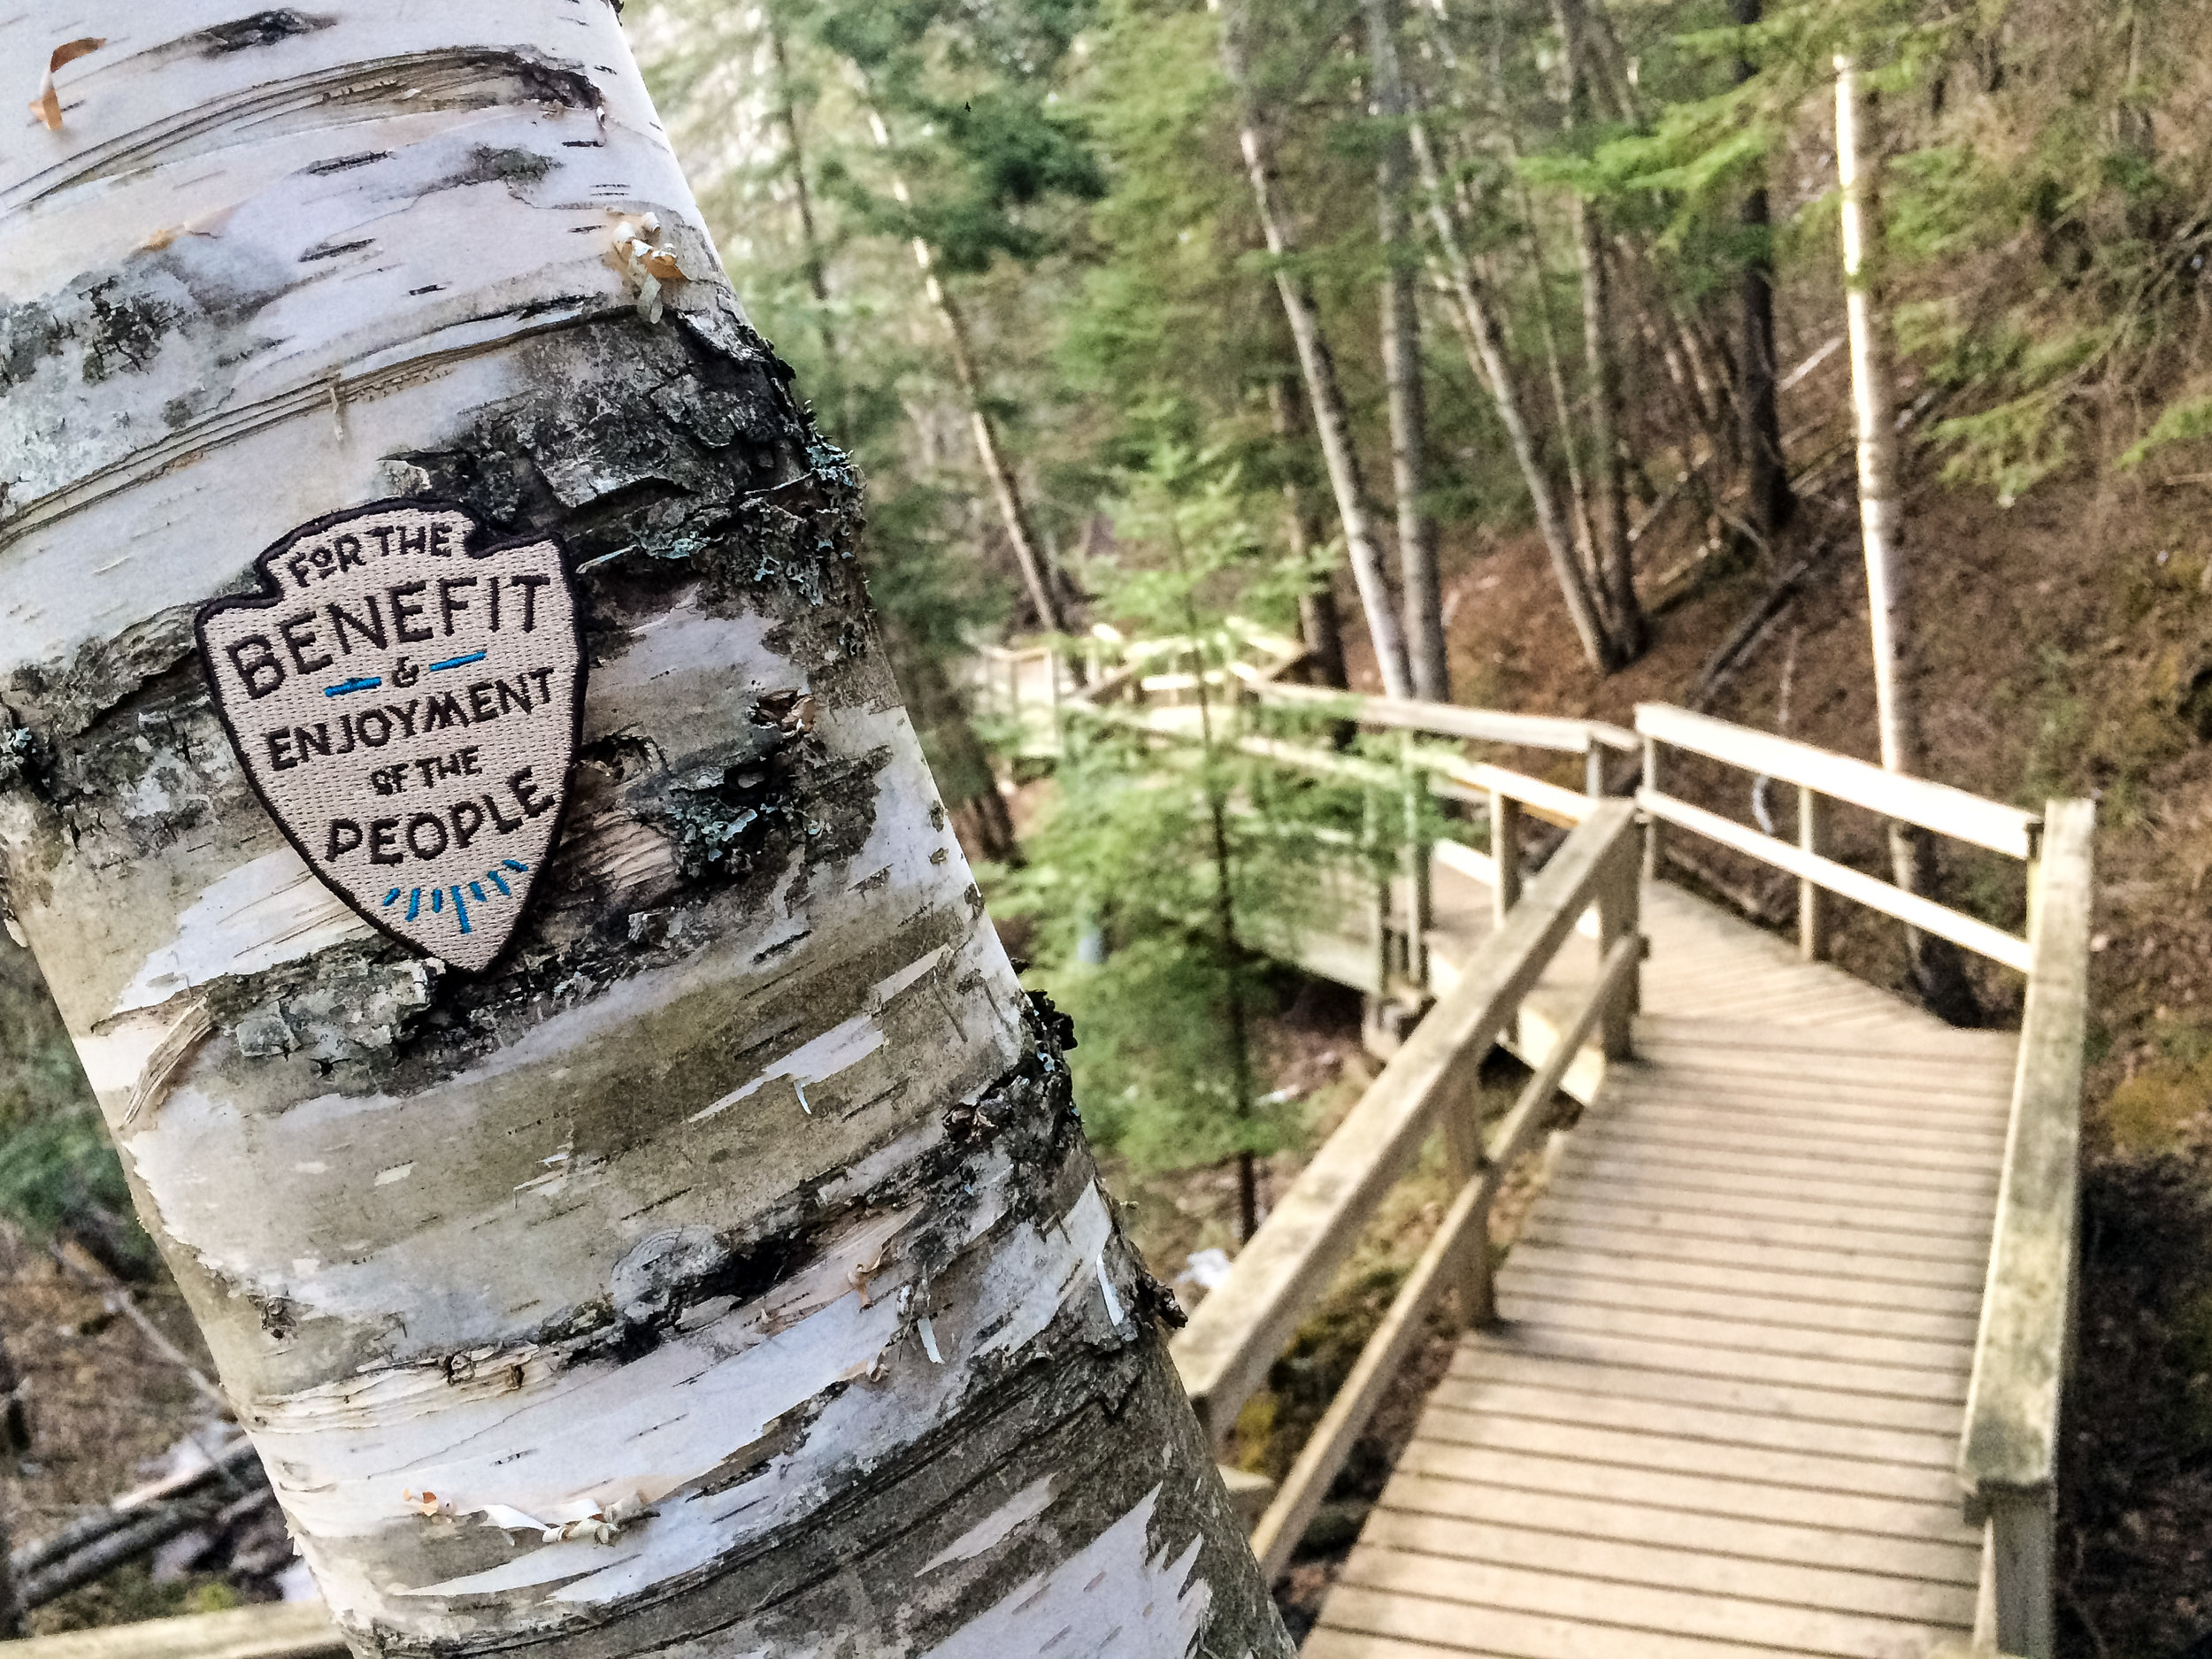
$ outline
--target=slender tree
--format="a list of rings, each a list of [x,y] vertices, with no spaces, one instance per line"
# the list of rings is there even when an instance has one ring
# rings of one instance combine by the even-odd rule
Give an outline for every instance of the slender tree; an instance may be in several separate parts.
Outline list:
[[[1752,525],[1764,541],[1768,556],[1795,507],[1783,450],[1779,424],[1773,309],[1773,269],[1768,194],[1763,175],[1747,188],[1740,207],[1747,246],[1741,284],[1742,329],[1738,368],[1744,449],[1747,463],[1748,503]],[[1763,20],[1763,0],[1732,0],[1733,21],[1746,30]],[[1740,85],[1756,73],[1748,56],[1740,51],[1733,71]]]
[[[1879,150],[1854,58],[1834,56],[1842,253],[1852,376],[1862,534],[1867,580],[1880,757],[1886,771],[1918,774],[1925,768],[1916,650],[1902,517],[1892,349],[1882,303]],[[1948,1018],[1970,1018],[1973,1002],[1957,951],[1946,941],[1909,929],[1916,980],[1928,1002]],[[1893,819],[1888,833],[1895,882],[1907,892],[1927,892],[1935,881],[1935,851],[1927,831]]]
[[[1247,20],[1240,0],[1208,0],[1219,22],[1219,49],[1225,73],[1236,100],[1240,142],[1267,246],[1276,263],[1274,280],[1294,342],[1346,542],[1347,553],[1386,695],[1404,697],[1413,693],[1403,633],[1376,537],[1362,467],[1334,362],[1308,281],[1294,263],[1298,246],[1293,219],[1283,195],[1255,90],[1246,33]]]
[[[833,413],[833,436],[843,445],[851,443],[850,415],[842,395],[842,361],[832,314],[826,253],[818,222],[786,29],[775,5],[762,8],[761,17],[773,72],[772,93],[775,121],[783,139],[787,177],[800,231],[802,268],[815,306],[816,328],[821,349],[824,373],[833,378],[826,400]]]
[[[1380,292],[1381,336],[1390,430],[1399,553],[1410,679],[1415,695],[1435,702],[1449,702],[1449,682],[1433,525],[1425,503],[1425,409],[1417,288],[1419,263],[1409,236],[1408,196],[1411,180],[1406,87],[1399,67],[1395,8],[1391,0],[1362,0],[1368,35],[1374,112],[1382,125],[1378,174],[1379,242],[1385,266]]]
[[[1282,449],[1286,545],[1294,558],[1307,564],[1325,541],[1306,486],[1299,478],[1303,404],[1285,376],[1270,380],[1267,389],[1271,424]],[[1340,614],[1333,587],[1325,571],[1299,599],[1302,639],[1307,651],[1310,683],[1340,689],[1348,688]]]
[[[136,1190],[331,1609],[359,1653],[574,1655],[856,1652],[985,1656],[1292,1653],[1159,1339],[1166,1299],[1130,1251],[1079,1139],[1053,1026],[1014,980],[920,759],[852,560],[860,494],[738,307],[605,0],[231,12],[117,0],[102,15],[129,49],[81,58],[58,77],[56,124],[0,131],[0,199],[42,205],[0,219],[0,291],[42,344],[0,402],[0,573],[11,610],[0,642],[0,893],[54,989]],[[50,24],[26,12],[0,20],[0,57],[42,62]]]
[[[1531,427],[1525,419],[1494,304],[1467,256],[1445,184],[1424,124],[1417,118],[1409,122],[1409,138],[1418,169],[1446,282],[1459,311],[1472,368],[1489,393],[1515,454],[1554,572],[1586,660],[1599,673],[1609,672],[1621,660],[1608,634]]]
[[[1645,649],[1647,629],[1634,585],[1625,473],[1620,452],[1624,422],[1622,386],[1606,237],[1601,208],[1578,190],[1571,201],[1580,265],[1585,349],[1588,375],[1588,416],[1599,585],[1613,652],[1622,660],[1632,659]],[[1566,118],[1570,129],[1590,120],[1593,50],[1589,21],[1578,0],[1552,0],[1566,73]]]
[[[972,434],[1040,626],[1055,633],[1066,632],[1067,620],[1057,588],[1057,574],[1039,537],[987,399],[984,380],[964,312],[939,276],[936,252],[926,237],[916,234],[909,242],[926,295],[944,326],[951,364],[966,407]],[[878,149],[888,152],[894,146],[884,116],[872,105],[867,115]],[[893,173],[892,195],[902,208],[911,210],[913,199],[903,175]]]

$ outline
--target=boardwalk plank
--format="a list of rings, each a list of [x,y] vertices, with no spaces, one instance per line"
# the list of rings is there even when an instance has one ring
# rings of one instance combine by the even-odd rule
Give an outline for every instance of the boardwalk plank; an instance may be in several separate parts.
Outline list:
[[[1339,1585],[1325,1607],[1324,1625],[1327,1631],[1388,1637],[1453,1653],[1507,1655],[1510,1659],[1619,1659],[1626,1652],[1643,1659],[1791,1659],[1788,1649],[1721,1642],[1652,1632],[1624,1632],[1620,1627],[1497,1609],[1473,1617],[1464,1605],[1423,1596],[1379,1593],[1358,1586]],[[1307,1652],[1343,1652],[1347,1649],[1315,1648],[1310,1643]]]
[[[1630,1254],[1651,1260],[1675,1260],[1838,1277],[1855,1277],[1874,1285],[1891,1283],[1965,1290],[1978,1295],[1985,1272],[1985,1263],[1962,1259],[1886,1256],[1827,1247],[1816,1248],[1747,1235],[1754,1230],[1740,1228],[1710,1237],[1682,1229],[1633,1231],[1609,1225],[1615,1219],[1601,1207],[1592,1209],[1555,1202],[1550,1194],[1524,1227],[1523,1240]]]
[[[1502,1287],[1501,1310],[1505,1319],[1529,1328],[1680,1343],[1720,1351],[1807,1358],[1825,1363],[1847,1363],[1874,1372],[1901,1372],[1901,1392],[1916,1391],[1918,1379],[1962,1378],[1971,1361],[1971,1343],[1896,1338],[1834,1329],[1772,1325],[1672,1312],[1648,1308],[1548,1299]]]
[[[1566,1141],[1495,1282],[1502,1322],[1461,1342],[1304,1648],[1315,1659],[1605,1659],[1921,1658],[1931,1645],[1968,1634],[1980,1563],[1979,1533],[1963,1524],[1954,1469],[2008,1116],[2016,1041],[2004,1033],[1963,1033],[1678,890],[1647,884],[1642,922],[1653,942],[1631,1059],[1614,1063]],[[1432,943],[1440,960],[1463,962],[1489,925],[1486,891],[1456,873]],[[1594,975],[1594,948],[1571,940],[1531,999],[1555,1024]]]
[[[1402,1469],[1386,1486],[1378,1509],[1528,1527],[1540,1532],[1707,1552],[1753,1561],[1794,1564],[1818,1563],[1836,1569],[1900,1577],[1972,1588],[1978,1583],[1980,1552],[1978,1543],[1900,1537],[1681,1509],[1617,1497],[1588,1497],[1479,1480],[1454,1479]]]
[[[1439,1443],[1502,1449],[1633,1470],[1696,1474],[1863,1496],[1892,1498],[1933,1505],[1948,1516],[1958,1508],[1956,1480],[1948,1470],[1678,1438],[1662,1430],[1601,1428],[1454,1409],[1440,1400],[1423,1416],[1418,1434]]]
[[[1431,1398],[1434,1408],[1671,1435],[1684,1441],[1763,1448],[1915,1466],[1949,1474],[1956,1462],[1956,1437],[1809,1421],[1754,1411],[1667,1402],[1624,1392],[1585,1393],[1553,1379],[1539,1385],[1525,1361],[1520,1380],[1503,1380],[1454,1371],[1440,1380]],[[1570,1379],[1601,1386],[1601,1379]]]
[[[1499,1277],[1500,1289],[1525,1302],[1597,1306],[1731,1320],[1748,1325],[1901,1338],[1970,1349],[1978,1321],[1970,1314],[1920,1312],[1892,1306],[1870,1306],[1819,1298],[1775,1298],[1753,1295],[1738,1287],[1714,1291],[1685,1286],[1670,1279],[1644,1282],[1592,1272],[1543,1271],[1531,1254],[1516,1253]]]
[[[1428,1596],[1459,1603],[1486,1620],[1499,1611],[1588,1619],[1612,1626],[1640,1647],[1649,1632],[1763,1645],[1796,1652],[1838,1655],[1841,1659],[1916,1659],[1938,1640],[1962,1633],[1962,1627],[1929,1624],[1643,1585],[1601,1580],[1563,1572],[1463,1561],[1439,1575],[1433,1559],[1393,1549],[1356,1550],[1340,1583],[1387,1594]]]
[[[1939,1626],[1970,1626],[1975,1595],[1970,1586],[1897,1576],[1839,1570],[1827,1565],[1778,1563],[1690,1548],[1638,1544],[1391,1509],[1379,1509],[1363,1534],[1362,1547],[1430,1555],[1456,1563],[1476,1562],[1570,1573],[1611,1583],[1648,1585],[1836,1612],[1870,1614]]]
[[[1848,1306],[1878,1316],[1891,1311],[1951,1317],[1971,1327],[1978,1317],[1979,1286],[1948,1287],[1866,1279],[1804,1269],[1727,1264],[1637,1255],[1627,1242],[1603,1248],[1573,1248],[1525,1237],[1514,1245],[1505,1270],[1572,1275],[1634,1286],[1640,1294],[1651,1287],[1670,1286],[1735,1294],[1752,1299],[1809,1302],[1825,1307]]]
[[[1638,1469],[1487,1448],[1470,1448],[1416,1437],[1401,1458],[1401,1469],[1446,1479],[1483,1480],[1519,1489],[1781,1523],[1834,1532],[1957,1543],[1971,1540],[1955,1504],[1875,1497],[1706,1476]]]

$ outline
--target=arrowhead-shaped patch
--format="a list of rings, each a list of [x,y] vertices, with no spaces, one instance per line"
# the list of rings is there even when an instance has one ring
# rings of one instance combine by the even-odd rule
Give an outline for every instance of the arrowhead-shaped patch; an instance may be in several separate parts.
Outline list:
[[[264,592],[213,602],[198,613],[197,639],[216,703],[251,782],[284,833],[320,879],[375,926],[456,968],[487,968],[511,937],[551,848],[566,799],[581,707],[582,663],[574,595],[557,543],[547,538],[495,542],[464,509],[441,503],[399,500],[364,506],[301,526],[257,558]]]

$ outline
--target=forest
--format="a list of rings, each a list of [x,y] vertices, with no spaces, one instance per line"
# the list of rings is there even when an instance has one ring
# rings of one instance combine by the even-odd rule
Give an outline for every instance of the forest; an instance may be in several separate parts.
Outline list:
[[[1353,728],[1354,696],[1634,726],[1639,704],[1673,704],[2038,813],[2062,796],[2097,803],[2075,1345],[2055,1503],[2056,1652],[2085,1659],[2212,1655],[2212,4],[2143,0],[627,0],[621,23],[738,301],[809,416],[808,465],[865,488],[853,551],[898,688],[993,924],[1065,1055],[1080,1119],[1148,1271],[1197,1307],[1382,1068],[1374,1004],[1287,967],[1346,868],[1388,886],[1392,837],[1430,838],[1473,814],[1431,795],[1379,829],[1415,760],[1410,741]],[[0,1328],[35,1415],[10,1479],[9,1358],[0,1353],[0,1548],[50,1536],[207,1424],[212,1371],[27,953],[0,941]],[[1385,1205],[1235,1427],[1225,1462],[1280,1483],[1438,1228],[1454,1192],[1440,1145]],[[239,1606],[295,1593],[273,1510],[227,1493],[134,1558],[41,1596],[27,1634]],[[1312,1624],[1456,1340],[1440,1317],[1322,1504],[1275,1596],[1294,1638]],[[1832,960],[1950,1027],[2017,1031],[2021,979],[1874,911],[1837,907]],[[2014,865],[1902,832],[1870,812],[1839,815],[1827,856],[2010,935],[2032,924]],[[1047,749],[993,690],[991,663],[1044,647],[1073,691],[1158,676],[1190,716],[1180,742],[1107,717],[1061,719]],[[1671,880],[1778,938],[1799,927],[1798,884],[1754,858],[1669,841]],[[1774,836],[1809,835],[1787,785],[1688,767],[1684,796]],[[615,254],[644,320],[694,279],[625,220]],[[541,183],[542,157],[478,148],[479,173],[518,200]],[[624,949],[675,950],[665,894],[626,913]],[[1235,688],[1270,652],[1295,693],[1260,718]],[[1584,789],[1585,756],[1498,747],[1553,787]],[[1487,1225],[1502,1241],[1545,1176],[1526,1164]],[[684,870],[726,875],[757,851],[734,831]],[[626,536],[682,546],[690,521],[643,508]],[[1529,1071],[1501,1055],[1482,1070],[1482,1099],[1509,1101]],[[32,750],[0,706],[0,787]],[[1275,759],[1323,756],[1289,782]]]

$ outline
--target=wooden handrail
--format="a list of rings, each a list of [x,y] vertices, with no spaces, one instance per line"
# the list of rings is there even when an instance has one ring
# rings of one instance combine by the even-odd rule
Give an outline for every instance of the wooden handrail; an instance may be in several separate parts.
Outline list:
[[[1280,1575],[1338,1471],[1384,1396],[1389,1383],[1423,1332],[1425,1317],[1454,1283],[1454,1270],[1477,1253],[1486,1253],[1488,1216],[1506,1174],[1556,1115],[1561,1084],[1586,1040],[1632,979],[1643,950],[1640,935],[1618,939],[1601,966],[1597,983],[1542,1066],[1524,1088],[1512,1109],[1486,1139],[1481,1170],[1462,1186],[1448,1213],[1253,1532],[1250,1544],[1268,1581]],[[1487,1274],[1486,1257],[1475,1271]]]
[[[2032,949],[2027,941],[1854,869],[1655,790],[1642,788],[1636,796],[1638,803],[1651,818],[1683,827],[1932,933],[1947,939],[2023,972],[2031,971]]]
[[[1634,832],[1634,807],[1624,800],[1596,803],[1464,971],[1457,984],[1431,1010],[1238,1256],[1227,1280],[1202,1302],[1171,1348],[1179,1374],[1210,1434],[1223,1436],[1348,1252],[1377,1202],[1409,1165],[1448,1103],[1465,1096],[1479,1064],[1622,858]]]
[[[1635,730],[1643,737],[1730,764],[1747,771],[1808,787],[1824,795],[2024,860],[2034,857],[2039,821],[2035,815],[1947,786],[1893,772],[1790,739],[1755,731],[1667,704],[1638,704]]]
[[[1262,704],[1308,708],[1323,714],[1362,723],[1453,738],[1583,754],[1594,745],[1632,752],[1639,746],[1635,733],[1602,722],[1562,717],[1522,714],[1415,700],[1358,695],[1340,690],[1273,683],[1252,689]]]
[[[350,1651],[320,1602],[279,1602],[250,1606],[220,1612],[157,1619],[0,1643],[0,1655],[7,1659],[346,1659]]]
[[[2044,818],[2043,854],[2033,908],[2032,955],[2001,1181],[1958,1464],[1969,1521],[1987,1521],[1994,1573],[1993,1631],[1984,1632],[2004,1654],[2046,1659],[2053,1651],[2053,1517],[2062,1403],[2074,1305],[2080,1122],[2093,887],[2093,803],[2078,800],[2052,802]]]

